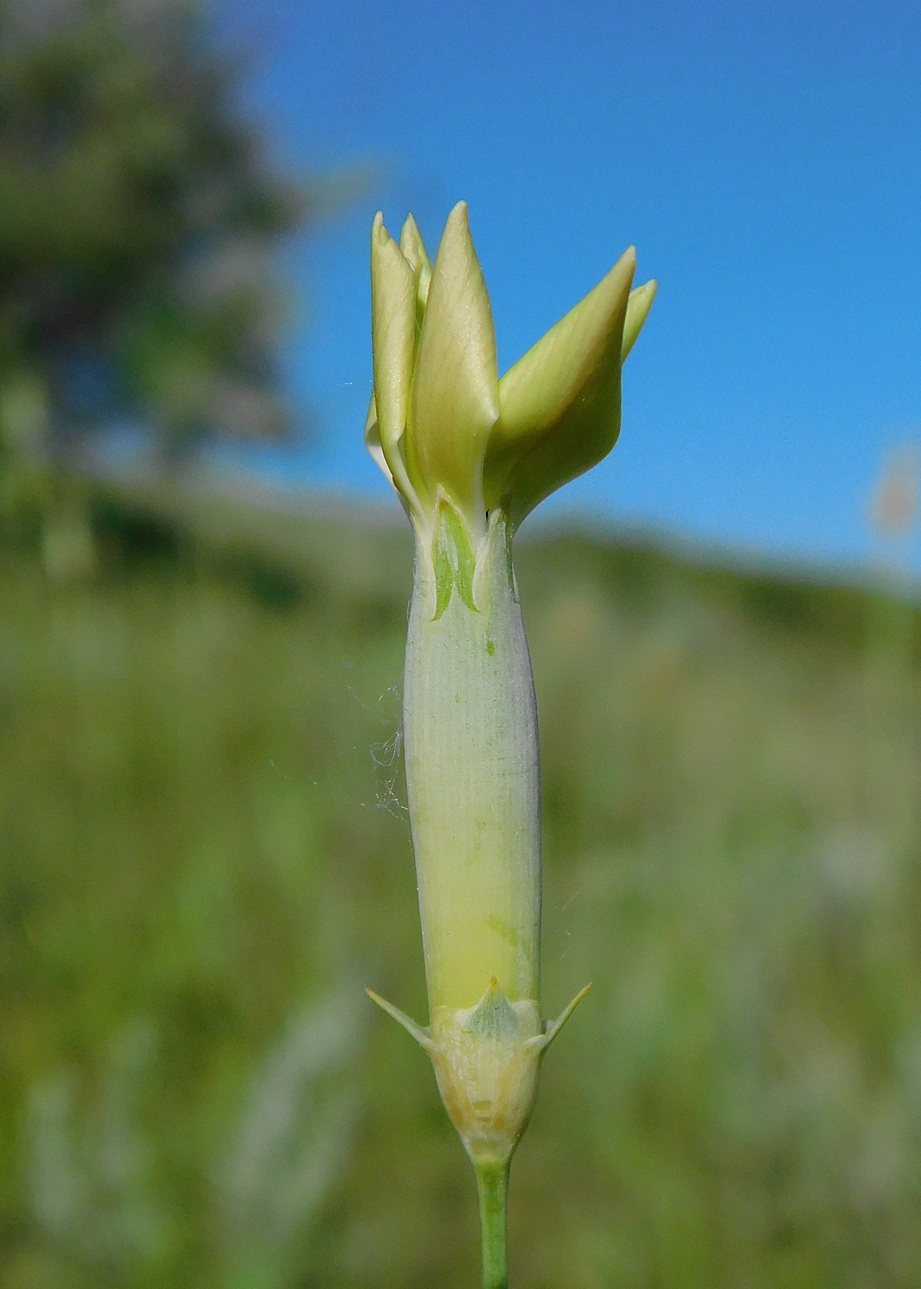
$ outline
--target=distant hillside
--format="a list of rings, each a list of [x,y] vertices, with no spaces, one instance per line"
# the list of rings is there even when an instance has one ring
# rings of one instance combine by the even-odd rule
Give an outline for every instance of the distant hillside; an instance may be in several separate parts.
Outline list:
[[[177,488],[162,482],[123,481],[100,483],[95,506],[99,527],[118,547],[151,551],[194,547],[204,556],[242,569],[248,563],[294,593],[316,587],[369,599],[408,598],[411,588],[412,543],[409,527],[395,498],[390,505],[307,492],[300,494],[217,480]],[[531,583],[528,601],[561,579],[588,578],[605,591],[651,612],[680,590],[772,630],[795,632],[845,650],[863,646],[869,617],[885,615],[889,603],[897,614],[907,613],[890,586],[812,573],[747,564],[651,536],[595,530],[584,524],[531,525],[516,541],[516,563],[521,581]]]
[[[399,690],[413,552],[403,520],[314,499],[295,509],[217,492],[96,483],[97,574],[56,581],[27,543],[0,545],[0,1278],[3,1289],[307,1289],[466,1289],[477,1280],[474,1188],[422,1054],[364,998],[369,984],[423,1022],[425,1001],[413,865],[403,797]],[[593,990],[547,1061],[534,1124],[515,1164],[510,1236],[518,1289],[854,1289],[921,1284],[918,1159],[921,1136],[921,679],[918,609],[887,595],[731,567],[647,543],[536,529],[520,539],[517,561],[539,699],[544,833],[544,998],[551,1016],[590,979]]]

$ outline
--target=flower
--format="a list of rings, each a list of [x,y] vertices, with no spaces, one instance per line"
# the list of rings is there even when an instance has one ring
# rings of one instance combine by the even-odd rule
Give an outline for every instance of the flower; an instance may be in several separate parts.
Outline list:
[[[631,290],[636,255],[628,248],[603,279],[499,380],[491,308],[462,202],[449,215],[433,267],[411,215],[395,242],[376,215],[371,238],[373,393],[365,430],[366,444],[398,491],[413,522],[416,556],[403,685],[406,779],[422,924],[430,1023],[425,1029],[373,994],[374,999],[411,1032],[432,1058],[443,1101],[477,1169],[481,1187],[503,1175],[532,1111],[541,1057],[582,995],[553,1024],[543,1021],[540,1006],[540,824],[537,719],[532,674],[511,561],[511,536],[540,500],[603,458],[615,443],[620,429],[620,369],[651,307],[655,282]]]
[[[439,498],[447,498],[462,520],[474,545],[484,536],[489,513],[502,509],[512,532],[542,499],[604,458],[616,442],[620,427],[620,369],[648,313],[657,286],[654,280],[630,290],[635,267],[635,250],[629,247],[600,282],[498,379],[492,314],[483,276],[470,236],[466,203],[458,202],[448,216],[433,268],[411,214],[406,219],[397,244],[386,230],[380,213],[374,218],[371,241],[373,393],[365,430],[366,445],[401,495],[416,527],[434,537]]]

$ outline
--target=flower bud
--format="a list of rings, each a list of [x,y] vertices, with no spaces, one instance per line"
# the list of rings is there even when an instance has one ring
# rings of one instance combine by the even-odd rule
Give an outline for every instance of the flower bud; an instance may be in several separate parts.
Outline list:
[[[543,1023],[540,1008],[540,840],[537,718],[533,682],[511,557],[512,536],[523,519],[544,497],[607,455],[620,431],[620,365],[640,330],[654,296],[655,282],[631,290],[636,254],[629,248],[603,279],[499,380],[490,303],[468,228],[466,205],[459,202],[448,218],[433,267],[410,215],[396,243],[376,216],[371,239],[373,394],[365,429],[367,446],[395,485],[411,518],[417,544],[404,676],[404,730],[408,800],[417,873],[430,1017],[425,1030],[373,994],[414,1036],[431,1056],[444,1103],[475,1163],[506,1164],[531,1115],[541,1056],[582,994],[554,1025]]]

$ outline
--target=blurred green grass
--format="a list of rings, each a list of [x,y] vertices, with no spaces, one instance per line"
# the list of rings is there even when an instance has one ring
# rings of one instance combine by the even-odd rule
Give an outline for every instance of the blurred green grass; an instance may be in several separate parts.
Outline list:
[[[409,836],[401,799],[398,692],[412,556],[407,531],[325,503],[291,513],[212,494],[166,493],[149,487],[95,497],[102,566],[93,582],[50,585],[30,550],[0,550],[0,988],[0,1284],[5,1289],[183,1286],[205,1289],[456,1288],[477,1283],[474,1184],[419,1052],[362,998],[367,983],[423,1019],[424,993]],[[515,1163],[511,1219],[513,1271],[520,1289],[860,1289],[921,1283],[921,807],[918,612],[884,593],[710,565],[647,545],[543,533],[519,543],[519,579],[534,660],[542,730],[545,818],[545,998],[551,1015],[589,978],[595,988],[547,1063],[535,1120]]]

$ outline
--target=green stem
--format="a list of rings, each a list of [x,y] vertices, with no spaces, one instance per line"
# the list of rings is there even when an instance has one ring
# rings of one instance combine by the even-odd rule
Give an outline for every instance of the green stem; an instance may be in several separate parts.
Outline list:
[[[475,1164],[480,1212],[483,1274],[483,1289],[508,1289],[507,1254],[507,1201],[509,1170],[509,1161],[499,1162],[490,1161]]]

